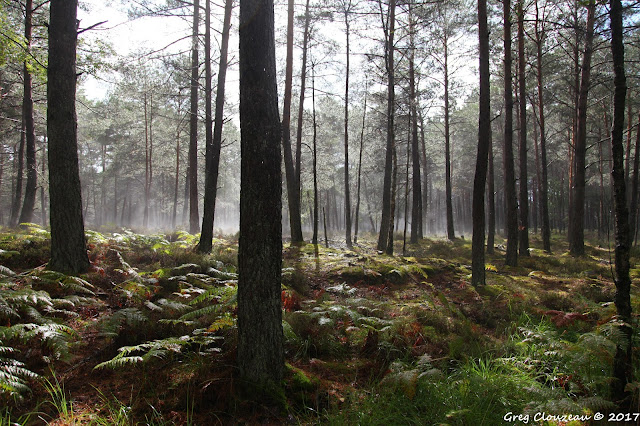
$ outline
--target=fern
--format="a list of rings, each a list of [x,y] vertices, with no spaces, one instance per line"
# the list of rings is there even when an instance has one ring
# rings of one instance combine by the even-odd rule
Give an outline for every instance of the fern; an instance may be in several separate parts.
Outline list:
[[[156,303],[161,307],[163,311],[174,311],[180,313],[191,309],[191,305],[184,304],[179,302],[166,299],[162,298],[164,299],[159,299]]]
[[[12,277],[16,276],[16,273],[10,269],[4,266],[0,265],[0,276],[11,277]]]
[[[237,289],[234,287],[225,286],[221,287],[214,287],[209,289],[195,298],[188,303],[191,305],[197,305],[203,303],[210,303],[212,302],[221,303],[219,302],[226,303],[232,300],[236,301],[235,300],[235,296],[237,295]]]
[[[52,323],[41,324],[26,323],[28,324],[19,324],[9,327],[4,327],[0,328],[0,337],[4,340],[10,340],[15,339],[24,343],[31,342],[36,339],[41,341],[55,359],[68,360],[70,356],[68,341],[79,336],[72,328],[65,325]]]
[[[0,394],[3,394],[20,399],[22,395],[27,393],[31,390],[28,385],[28,380],[38,378],[38,375],[30,370],[21,362],[17,360],[0,356]],[[0,346],[0,351],[12,348]]]
[[[190,312],[183,315],[178,319],[183,320],[191,320],[200,318],[206,316],[210,315],[219,311],[222,305],[209,305],[204,307]]]
[[[101,369],[105,368],[118,369],[126,366],[149,362],[154,359],[164,359],[168,357],[172,357],[186,351],[195,344],[201,349],[221,339],[219,336],[213,336],[207,332],[200,329],[195,331],[190,335],[186,335],[179,337],[170,337],[133,346],[126,346],[119,349],[119,353],[112,359],[96,365],[93,369]]]
[[[118,336],[123,329],[133,329],[148,321],[147,317],[137,308],[126,308],[117,311],[110,317],[101,324],[102,332],[104,336]]]

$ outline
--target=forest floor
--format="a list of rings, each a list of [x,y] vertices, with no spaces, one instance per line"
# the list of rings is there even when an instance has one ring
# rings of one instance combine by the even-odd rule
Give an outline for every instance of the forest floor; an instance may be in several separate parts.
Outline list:
[[[285,245],[282,300],[287,369],[284,395],[274,395],[273,401],[252,404],[237,397],[234,369],[237,328],[235,311],[237,239],[217,238],[211,256],[195,253],[196,237],[185,233],[151,235],[87,232],[92,271],[78,278],[45,270],[49,249],[49,232],[34,225],[21,231],[0,229],[0,408],[0,424],[185,424],[200,425],[223,424],[488,424],[605,424],[608,419],[640,424],[640,383],[628,385],[634,399],[631,412],[622,414],[609,399],[612,360],[619,334],[613,301],[612,247],[587,246],[587,255],[576,259],[567,254],[563,236],[554,236],[552,255],[534,248],[529,257],[519,259],[519,267],[504,266],[502,246],[486,258],[487,285],[476,289],[470,283],[470,240],[426,239],[393,257],[376,253],[372,239],[363,239],[350,251],[333,241],[333,248]],[[636,329],[640,302],[640,269],[632,269],[632,300]],[[636,331],[633,350],[636,361],[640,355],[640,343]],[[640,251],[633,250],[632,265],[640,266]]]

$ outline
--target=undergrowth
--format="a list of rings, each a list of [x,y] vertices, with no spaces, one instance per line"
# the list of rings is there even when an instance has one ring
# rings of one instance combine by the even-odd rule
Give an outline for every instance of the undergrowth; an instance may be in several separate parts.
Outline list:
[[[187,424],[281,422],[286,420],[303,424],[502,424],[506,413],[580,414],[616,409],[609,399],[612,360],[620,337],[612,301],[615,290],[604,250],[589,246],[588,256],[576,259],[561,253],[550,255],[536,249],[516,267],[504,266],[500,245],[487,259],[487,286],[476,289],[469,285],[470,241],[459,239],[452,242],[433,239],[409,246],[406,257],[377,255],[371,243],[363,241],[352,250],[307,246],[285,248],[282,291],[284,347],[288,363],[285,382],[288,413],[274,413],[245,405],[233,392],[236,338],[237,244],[217,238],[211,255],[196,253],[197,236],[186,233],[143,235],[126,230],[110,235],[87,230],[91,271],[77,278],[46,270],[49,232],[30,223],[21,232],[0,234],[0,402],[0,424],[24,424],[35,419],[68,423],[109,424]],[[633,284],[632,306],[640,310],[637,281]],[[637,400],[640,385],[630,384]],[[638,342],[634,340],[634,356],[639,356]]]

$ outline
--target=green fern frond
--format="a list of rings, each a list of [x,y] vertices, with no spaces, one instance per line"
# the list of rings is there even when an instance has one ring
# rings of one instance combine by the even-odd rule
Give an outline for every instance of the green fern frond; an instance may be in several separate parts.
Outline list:
[[[47,322],[47,319],[37,309],[32,306],[27,305],[22,307],[22,314],[21,316],[23,320],[27,320],[33,323],[39,324],[43,324]]]
[[[93,305],[99,303],[95,298],[82,296],[78,295],[68,295],[61,299],[52,299],[54,306],[57,306],[56,303],[71,303],[74,307]]]
[[[189,320],[198,319],[217,312],[224,305],[209,305],[204,307],[182,315],[179,319],[182,320]]]
[[[129,365],[134,365],[142,362],[143,360],[142,356],[120,357],[116,356],[116,357],[110,360],[101,363],[95,366],[94,369],[105,369],[103,368],[117,369],[122,368]]]
[[[177,319],[160,319],[158,322],[161,324],[166,324],[176,326],[180,326],[178,325],[189,327],[194,326],[198,323],[196,321],[192,321]]]
[[[116,312],[110,317],[101,323],[101,327],[103,335],[112,336],[117,336],[123,328],[133,329],[148,321],[147,317],[137,308],[124,308],[126,309],[121,309]]]
[[[2,265],[0,265],[0,276],[12,277],[16,276],[16,273],[10,269]]]
[[[159,299],[156,303],[164,309],[162,310],[169,310],[174,311],[180,313],[191,309],[191,306],[179,302],[166,299],[162,298],[164,299]]]
[[[145,301],[144,306],[148,308],[149,310],[159,312],[157,311],[162,311],[162,308],[156,304],[150,301]]]
[[[212,333],[224,329],[231,327],[236,323],[233,318],[228,312],[226,314],[217,319],[208,327],[206,331]]]
[[[0,357],[0,394],[6,394],[14,397],[21,398],[21,395],[31,391],[26,380],[38,378],[38,375],[30,370],[21,362],[12,358]],[[9,354],[15,352],[13,348],[2,346],[2,342],[0,342],[0,354]]]
[[[11,306],[7,305],[5,301],[1,299],[0,300],[0,319],[8,319],[8,320],[16,318],[20,318],[20,316]]]
[[[601,397],[597,396],[582,398],[577,401],[579,405],[585,408],[589,409],[594,412],[601,411],[609,411],[613,410],[617,407],[616,404]]]
[[[237,293],[237,289],[235,287],[225,286],[220,287],[216,287],[210,288],[205,292],[193,299],[188,303],[191,305],[196,305],[204,302],[221,301],[225,300],[225,303],[233,299],[235,301],[234,297]]]

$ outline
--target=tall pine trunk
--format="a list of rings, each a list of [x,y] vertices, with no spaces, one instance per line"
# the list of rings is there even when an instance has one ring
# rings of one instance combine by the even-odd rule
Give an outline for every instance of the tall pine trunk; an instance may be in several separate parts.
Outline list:
[[[488,172],[487,193],[489,198],[488,201],[488,221],[487,244],[487,253],[493,254],[495,249],[495,238],[496,220],[495,197],[494,163],[492,137],[489,141],[488,158]]]
[[[518,56],[519,106],[519,159],[520,171],[519,194],[519,236],[518,240],[519,244],[519,252],[520,256],[529,256],[529,203],[528,184],[527,161],[527,147],[526,88],[525,69],[526,63],[525,58],[524,35],[524,19],[523,0],[518,0],[517,6],[518,24]]]
[[[489,33],[487,21],[487,7],[486,0],[478,0],[477,5],[478,9],[479,59],[480,89],[479,104],[478,143],[472,205],[473,228],[472,243],[472,286],[480,286],[485,284],[485,254],[484,250],[485,230],[484,194],[485,190],[489,145],[491,140],[489,55]]]
[[[15,185],[14,189],[10,214],[10,226],[14,227],[18,225],[23,188],[24,160],[25,142],[26,136],[25,125],[25,121],[23,116],[21,124],[20,140],[17,155],[17,166],[14,160],[14,170],[17,168],[16,176]],[[14,158],[16,157],[14,147]]]
[[[446,208],[446,218],[447,236],[449,240],[455,240],[452,198],[452,186],[451,155],[450,126],[450,110],[449,87],[448,50],[448,40],[446,31],[445,30],[443,64],[444,80],[444,120],[445,142],[445,186]]]
[[[504,26],[504,109],[505,113],[504,126],[504,147],[503,152],[506,207],[505,215],[507,244],[505,258],[505,264],[511,266],[517,266],[518,234],[517,199],[516,197],[514,164],[513,151],[513,114],[512,73],[511,30],[511,4],[510,0],[503,0]]]
[[[77,147],[77,119],[75,103],[76,87],[77,0],[52,0],[50,8],[49,39],[49,55],[47,73],[47,98],[49,106],[47,110],[47,131],[49,143],[48,157],[49,169],[51,244],[51,257],[48,268],[65,273],[82,273],[88,271],[89,265],[85,241],[83,216]]]
[[[409,80],[410,91],[411,139],[412,175],[412,198],[410,242],[416,244],[418,240],[423,238],[422,213],[422,192],[420,171],[420,160],[417,117],[417,101],[415,71],[415,24],[412,9],[413,0],[409,4],[410,45]]]
[[[222,140],[223,118],[228,50],[233,0],[225,0],[225,7],[219,64],[215,110],[214,127],[211,136],[211,141],[207,143],[207,167],[205,179],[205,191],[204,210],[201,235],[198,248],[201,252],[206,253],[210,252],[212,248],[213,231],[217,191],[217,187]],[[210,32],[210,22],[209,0],[207,0],[207,32]],[[210,120],[210,105],[209,109],[207,129],[209,138]],[[209,82],[207,93],[208,99],[212,94]],[[208,52],[209,47],[204,47]]]
[[[622,411],[628,411],[631,407],[632,392],[627,388],[627,384],[633,382],[632,346],[633,322],[630,295],[631,282],[629,273],[630,265],[630,244],[632,240],[629,230],[623,151],[624,108],[627,87],[624,66],[624,55],[622,9],[621,0],[610,0],[611,35],[611,45],[614,73],[614,89],[612,139],[612,176],[614,188],[614,200],[616,229],[615,264],[615,282],[616,288],[615,303],[619,319],[619,327],[623,337],[618,341],[613,366],[613,373],[614,379],[611,385],[612,396]]]
[[[312,108],[313,130],[313,181],[314,195],[313,218],[313,230],[312,243],[317,246],[318,242],[318,225],[319,221],[318,200],[319,193],[318,193],[317,170],[317,123],[316,118],[315,95],[315,67],[312,67]]]
[[[368,85],[365,91],[362,124],[360,138],[359,156],[358,163],[357,184],[356,207],[355,213],[354,236],[354,243],[357,243],[358,238],[359,226],[360,207],[361,201],[361,188],[362,166],[362,161],[364,145],[364,137],[366,122],[367,103],[367,99]]]
[[[346,40],[346,64],[345,87],[344,125],[344,177],[345,199],[344,213],[345,213],[345,228],[346,246],[352,247],[351,234],[351,202],[350,191],[349,168],[349,139],[348,135],[349,113],[349,85],[350,63],[350,30],[349,17],[351,4],[349,0],[348,6],[345,4],[344,17]]]
[[[634,237],[636,233],[638,206],[638,191],[639,179],[640,157],[640,115],[639,113],[638,124],[638,128],[636,137],[634,158],[633,165],[633,170],[630,183],[631,191],[631,196],[629,220],[630,236],[630,246],[632,246]]]
[[[244,389],[257,401],[277,395],[284,372],[284,360],[281,297],[282,237],[281,212],[282,203],[281,148],[281,128],[278,115],[274,31],[273,0],[240,0],[240,105],[241,161],[240,228],[238,259],[239,279],[238,286],[238,338],[237,361]]]
[[[545,16],[544,14],[541,20],[538,4],[539,3],[535,2],[536,13],[535,26],[536,56],[537,73],[538,111],[538,124],[540,132],[540,164],[541,168],[540,189],[540,198],[539,202],[541,219],[541,228],[543,248],[546,252],[551,253],[549,204],[548,189],[548,172],[546,146],[546,135],[543,91],[544,87],[543,74],[543,46],[545,34],[544,22]]]
[[[385,59],[388,82],[387,89],[387,132],[386,143],[385,166],[383,186],[382,214],[377,249],[380,251],[386,251],[388,247],[389,234],[393,232],[393,210],[395,206],[392,206],[392,183],[394,151],[394,126],[395,104],[394,53],[395,17],[396,0],[391,0],[389,4],[388,17],[388,21],[387,25],[383,25],[385,32]],[[381,10],[381,19],[382,17],[382,4],[378,3]]]
[[[35,132],[33,102],[32,89],[32,77],[25,60],[23,67],[23,73],[24,77],[23,86],[23,116],[25,128],[26,148],[26,160],[27,178],[25,188],[24,199],[19,220],[20,223],[32,222],[37,190],[37,173]],[[33,0],[26,0],[25,7],[25,37],[27,53],[29,52],[32,38],[32,30]]]
[[[198,101],[199,79],[199,0],[194,0],[193,20],[192,29],[191,75],[190,88],[191,92],[190,97],[190,125],[189,130],[190,134],[188,158],[189,170],[188,176],[189,194],[189,232],[195,235],[199,230],[199,218],[198,205],[199,201],[198,190],[197,156],[198,142]]]
[[[587,4],[587,24],[585,38],[585,49],[581,71],[581,79],[578,97],[577,112],[574,165],[575,169],[572,191],[572,203],[573,211],[571,215],[571,224],[569,238],[570,251],[573,256],[579,256],[585,254],[584,241],[585,190],[586,178],[586,152],[588,95],[590,87],[591,63],[593,48],[595,13],[596,3],[592,0]]]
[[[294,0],[288,0],[287,41],[287,48],[285,80],[284,99],[282,122],[282,144],[284,151],[284,160],[286,176],[286,183],[289,211],[289,219],[292,243],[298,243],[303,242],[302,226],[301,221],[300,188],[299,182],[297,182],[297,172],[294,164],[291,146],[290,129],[291,112],[292,90],[293,56],[293,40]]]

